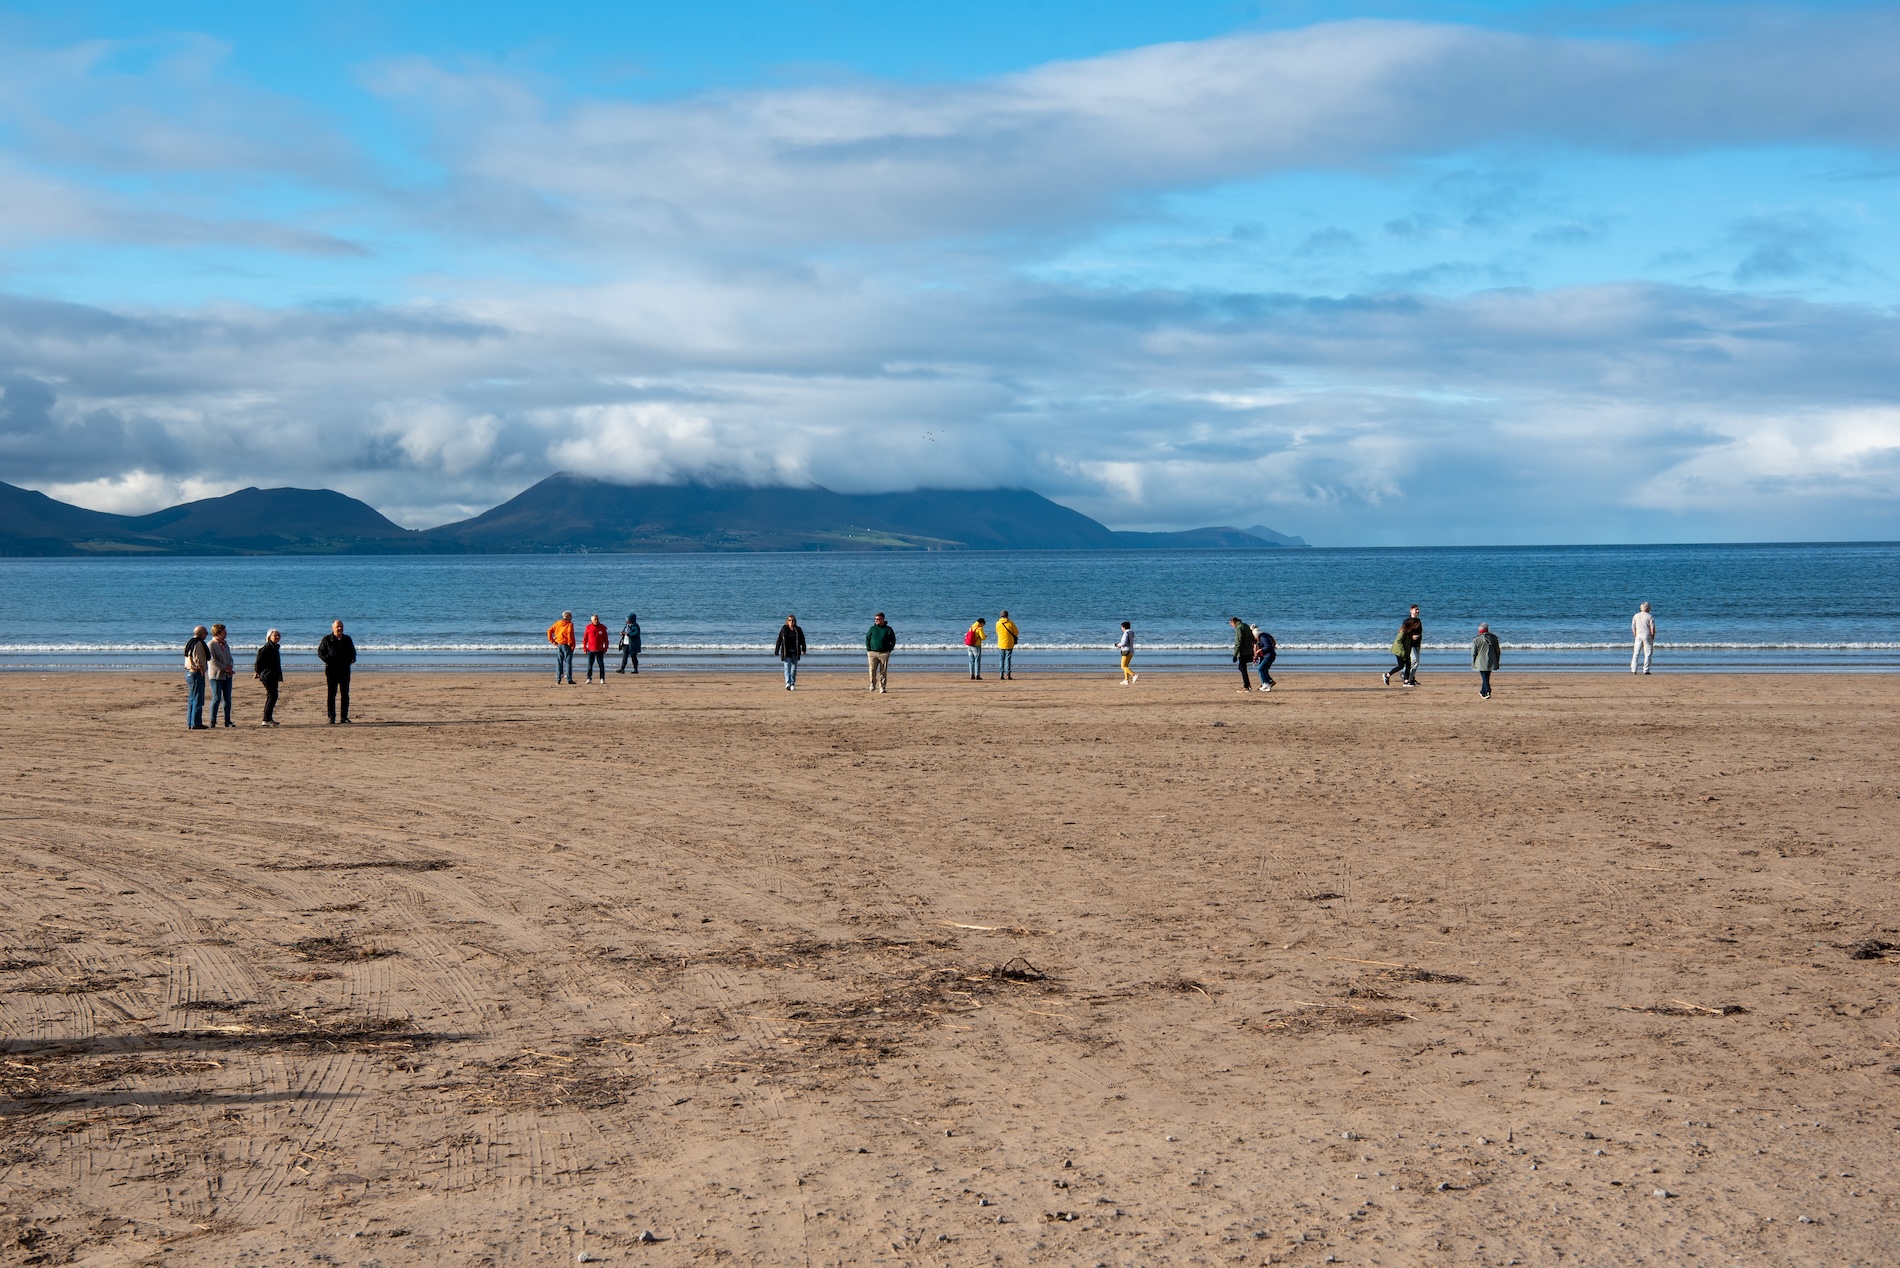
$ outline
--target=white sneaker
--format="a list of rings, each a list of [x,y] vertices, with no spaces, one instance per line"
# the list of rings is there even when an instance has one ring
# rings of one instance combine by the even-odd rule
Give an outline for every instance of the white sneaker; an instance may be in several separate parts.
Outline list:
[[[1129,681],[1131,684],[1136,681],[1138,681],[1139,673],[1131,675]]]

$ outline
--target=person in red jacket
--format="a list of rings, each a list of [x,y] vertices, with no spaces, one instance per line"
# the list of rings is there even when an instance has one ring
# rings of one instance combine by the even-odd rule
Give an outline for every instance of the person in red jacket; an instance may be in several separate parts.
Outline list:
[[[600,673],[599,682],[605,686],[607,674],[605,661],[609,640],[609,632],[597,613],[592,615],[583,632],[582,642],[587,658],[586,681],[591,684],[594,680],[594,673],[597,665]]]

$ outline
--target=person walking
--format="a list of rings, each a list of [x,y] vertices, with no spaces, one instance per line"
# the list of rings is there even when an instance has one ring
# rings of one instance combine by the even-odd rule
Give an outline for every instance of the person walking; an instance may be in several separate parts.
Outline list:
[[[1230,625],[1234,631],[1234,642],[1231,654],[1232,661],[1237,665],[1242,683],[1241,692],[1251,692],[1252,682],[1249,676],[1249,669],[1255,657],[1255,642],[1251,625],[1234,616],[1230,618]]]
[[[630,613],[626,623],[620,633],[619,646],[622,653],[622,660],[618,672],[624,674],[629,672],[629,664],[634,675],[639,673],[638,660],[642,647],[642,632],[635,613]]]
[[[970,680],[981,680],[983,648],[987,637],[984,618],[977,618],[963,638],[969,654]]]
[[[583,632],[582,643],[587,658],[586,681],[593,684],[596,665],[599,670],[599,683],[604,686],[607,672],[605,666],[609,637],[609,632],[597,613],[592,615]]]
[[[1255,660],[1260,692],[1271,692],[1275,684],[1270,671],[1273,663],[1277,656],[1277,642],[1271,634],[1256,625],[1252,630],[1255,642]]]
[[[1501,645],[1496,635],[1490,632],[1487,624],[1481,623],[1478,627],[1477,634],[1471,645],[1471,668],[1480,675],[1480,698],[1491,699],[1491,674],[1499,668],[1501,661]]]
[[[207,673],[212,691],[210,727],[217,728],[220,706],[224,716],[224,727],[233,727],[232,710],[235,660],[228,643],[226,625],[215,622],[211,629],[211,639],[208,649],[210,657]]]
[[[873,622],[867,631],[865,642],[869,680],[868,690],[881,693],[887,692],[889,663],[891,655],[897,644],[897,637],[893,628],[887,623],[885,613],[879,612],[874,615]]]
[[[330,724],[350,724],[350,685],[353,665],[358,657],[353,641],[345,632],[344,623],[340,619],[333,621],[331,632],[318,643],[317,654],[325,668],[327,713]]]
[[[1649,602],[1643,601],[1633,617],[1631,625],[1634,644],[1631,665],[1631,674],[1639,673],[1638,664],[1640,660],[1642,674],[1649,674],[1657,632],[1657,628]]]
[[[274,715],[283,676],[281,664],[280,631],[272,628],[257,651],[254,660],[254,678],[263,684],[266,694],[260,727],[277,727]]]
[[[798,663],[808,650],[805,633],[798,624],[795,615],[788,614],[783,626],[779,629],[775,643],[774,654],[783,664],[785,686],[788,691],[795,691]]]
[[[1132,662],[1136,645],[1131,623],[1124,620],[1121,624],[1120,635],[1115,647],[1119,653],[1122,673],[1122,685],[1127,686],[1138,680],[1138,674],[1133,671]]]
[[[1019,630],[1006,609],[1001,611],[995,627],[995,634],[998,657],[998,676],[1000,680],[1013,680],[1013,653],[1019,640]]]
[[[1411,605],[1408,617],[1402,622],[1392,648],[1397,661],[1394,667],[1383,675],[1383,681],[1389,685],[1391,674],[1398,671],[1401,675],[1403,686],[1417,687],[1417,673],[1422,653],[1423,635],[1423,626],[1418,605]]]
[[[203,718],[207,668],[210,662],[210,653],[206,642],[207,628],[198,624],[184,648],[184,664],[188,696],[187,709],[187,729],[205,729]]]
[[[556,681],[559,686],[565,679],[566,685],[575,685],[572,676],[572,664],[575,647],[575,634],[572,611],[564,611],[559,619],[547,629],[547,640],[556,647],[557,657]]]

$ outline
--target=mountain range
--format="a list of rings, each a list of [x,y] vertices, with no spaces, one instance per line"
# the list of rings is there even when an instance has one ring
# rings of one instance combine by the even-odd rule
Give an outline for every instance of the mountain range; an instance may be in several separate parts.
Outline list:
[[[93,511],[0,481],[0,556],[173,554],[342,554],[970,550],[1269,549],[1307,544],[1264,527],[1216,527],[1157,533],[1117,531],[1026,489],[934,490],[880,494],[841,494],[823,488],[627,485],[559,472],[477,517],[424,530],[404,529],[363,502],[331,490],[249,488],[136,517]]]

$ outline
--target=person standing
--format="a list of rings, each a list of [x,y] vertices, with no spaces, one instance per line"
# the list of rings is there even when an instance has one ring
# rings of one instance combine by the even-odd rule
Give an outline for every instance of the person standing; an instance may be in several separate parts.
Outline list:
[[[1401,625],[1393,646],[1397,662],[1392,670],[1383,675],[1384,682],[1389,684],[1391,672],[1401,672],[1403,686],[1417,687],[1417,673],[1422,653],[1423,627],[1418,605],[1411,605],[1408,617]]]
[[[340,619],[333,621],[330,633],[318,643],[317,654],[325,669],[327,714],[330,724],[350,724],[350,685],[353,665],[358,657],[353,641],[345,632],[344,623]]]
[[[888,624],[884,613],[880,612],[874,615],[873,623],[867,631],[865,642],[870,691],[885,693],[888,686],[888,670],[890,657],[897,644],[897,637],[893,628]]]
[[[785,686],[788,691],[795,691],[798,663],[806,653],[807,647],[805,632],[798,624],[795,615],[788,614],[783,626],[779,629],[775,643],[774,654],[783,664]]]
[[[583,646],[587,659],[586,682],[593,684],[595,669],[598,665],[600,685],[605,685],[606,672],[605,661],[609,638],[609,632],[597,613],[592,615],[583,632]]]
[[[187,712],[187,729],[205,729],[203,718],[207,666],[210,662],[210,653],[206,642],[207,628],[198,624],[184,648],[184,662],[188,695]]]
[[[1123,687],[1129,685],[1138,680],[1138,674],[1133,671],[1132,664],[1136,643],[1130,622],[1124,621],[1121,625],[1120,635],[1115,647],[1120,655]]]
[[[1501,647],[1499,639],[1489,631],[1487,624],[1481,623],[1471,645],[1472,669],[1480,675],[1480,698],[1491,699],[1491,674],[1499,668],[1501,661]]]
[[[987,635],[984,618],[977,618],[965,634],[964,641],[969,654],[970,680],[981,680],[983,648]]]
[[[208,675],[212,689],[210,727],[217,728],[220,706],[224,716],[224,727],[233,727],[232,710],[235,660],[228,643],[226,625],[215,622],[211,629],[211,639],[208,649],[210,657]]]
[[[998,657],[998,676],[1000,680],[1013,680],[1013,653],[1019,640],[1019,630],[1006,609],[1001,611],[995,627],[995,634]]]
[[[626,623],[620,633],[619,647],[622,652],[622,661],[618,672],[625,674],[629,672],[629,664],[634,675],[639,673],[638,660],[642,647],[642,632],[635,613],[630,613]]]
[[[1638,664],[1640,659],[1642,674],[1649,674],[1657,632],[1657,628],[1649,602],[1643,601],[1633,617],[1631,626],[1634,644],[1631,665],[1631,674],[1639,673]]]
[[[575,634],[572,611],[564,611],[559,619],[547,629],[547,640],[556,647],[557,657],[556,681],[559,686],[564,680],[569,685],[575,685],[572,676],[572,664],[575,647]]]
[[[1243,686],[1238,690],[1250,693],[1253,685],[1248,672],[1255,655],[1255,644],[1252,627],[1237,616],[1230,617],[1230,625],[1234,631],[1234,642],[1231,654],[1232,661],[1237,665]]]
[[[1277,642],[1271,634],[1256,625],[1252,630],[1255,642],[1255,659],[1260,691],[1270,693],[1275,684],[1270,671],[1273,663],[1277,656]]]
[[[273,727],[279,725],[274,718],[274,711],[279,697],[280,685],[283,679],[281,663],[280,630],[270,629],[262,645],[257,650],[254,661],[254,676],[264,687],[266,694],[260,726]]]

